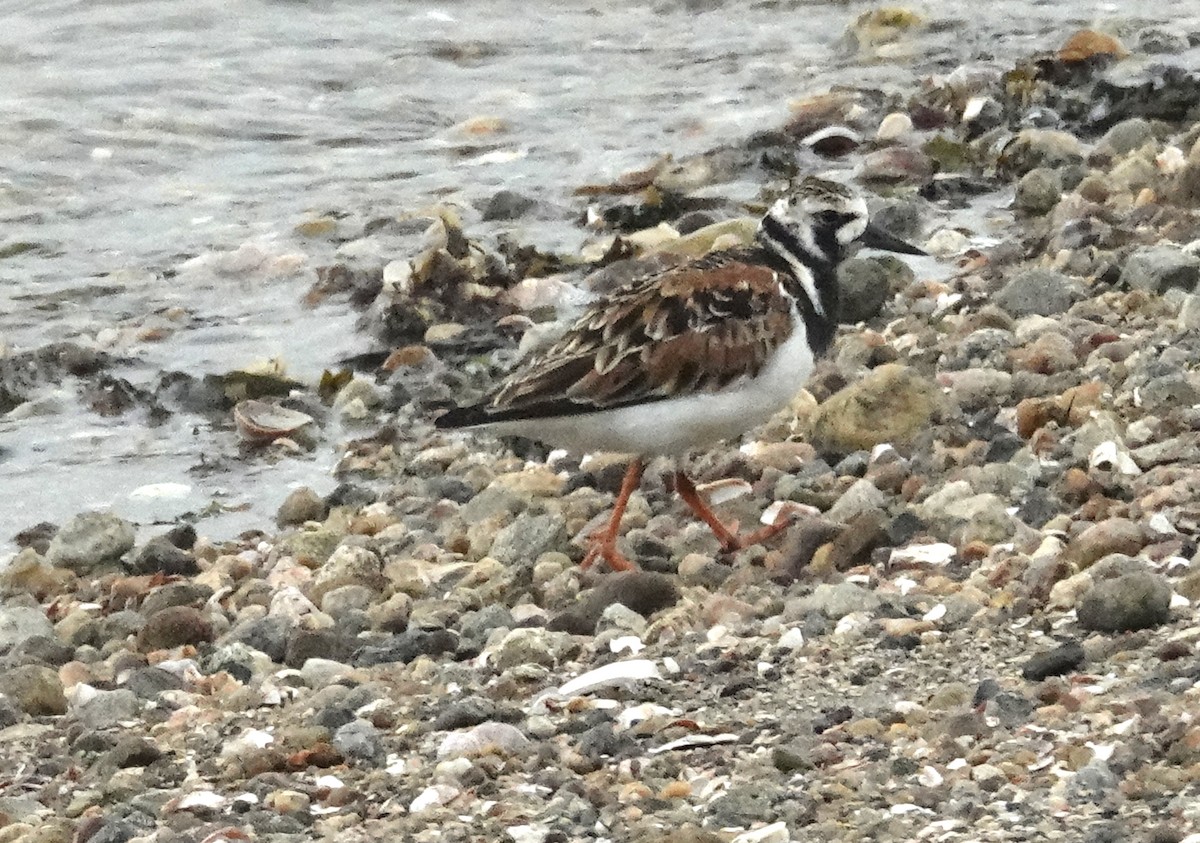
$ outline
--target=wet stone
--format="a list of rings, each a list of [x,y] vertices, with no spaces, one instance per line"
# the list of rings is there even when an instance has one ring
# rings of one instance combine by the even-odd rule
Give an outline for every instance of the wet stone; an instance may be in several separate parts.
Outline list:
[[[585,595],[576,605],[551,621],[547,628],[553,631],[570,631],[579,634],[592,634],[605,609],[614,603],[619,603],[644,617],[648,617],[661,609],[675,604],[680,599],[680,592],[670,576],[638,570],[618,573],[605,577],[598,586]]]
[[[86,571],[116,562],[134,546],[134,529],[130,523],[110,513],[98,512],[88,512],[75,516],[62,527],[51,541],[47,551],[47,559],[56,565],[78,571]]]
[[[505,221],[517,219],[526,215],[537,207],[537,201],[515,191],[505,189],[499,191],[491,197],[482,210],[482,220],[487,221]]]
[[[231,631],[227,640],[242,643],[265,654],[275,663],[283,663],[289,637],[292,627],[291,623],[286,617],[270,616],[252,621]]]

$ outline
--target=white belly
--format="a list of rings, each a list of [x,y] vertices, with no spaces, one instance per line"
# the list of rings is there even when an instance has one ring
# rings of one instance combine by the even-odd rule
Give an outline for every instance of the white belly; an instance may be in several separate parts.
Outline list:
[[[787,405],[807,380],[813,369],[814,359],[808,345],[802,321],[797,319],[794,333],[778,350],[757,377],[737,382],[718,392],[698,394],[587,414],[491,424],[481,427],[499,435],[519,435],[578,453],[601,451],[646,455],[677,454],[735,437],[761,424]]]

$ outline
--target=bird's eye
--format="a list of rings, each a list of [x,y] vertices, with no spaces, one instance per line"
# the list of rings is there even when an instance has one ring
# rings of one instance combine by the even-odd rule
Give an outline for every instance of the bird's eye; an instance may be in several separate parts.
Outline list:
[[[823,225],[832,228],[839,228],[851,219],[851,215],[840,212],[830,209],[818,212],[815,216],[818,222]]]

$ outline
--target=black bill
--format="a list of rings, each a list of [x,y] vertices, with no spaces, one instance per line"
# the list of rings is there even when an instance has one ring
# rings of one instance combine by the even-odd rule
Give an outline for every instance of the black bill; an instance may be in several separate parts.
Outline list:
[[[925,251],[906,242],[873,223],[868,223],[863,233],[858,239],[860,243],[871,248],[912,255],[928,255]]]

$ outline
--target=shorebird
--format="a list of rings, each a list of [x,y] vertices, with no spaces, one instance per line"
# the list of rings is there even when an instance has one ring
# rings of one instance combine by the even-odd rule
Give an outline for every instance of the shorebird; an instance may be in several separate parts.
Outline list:
[[[518,435],[577,453],[602,451],[633,454],[607,525],[592,535],[582,564],[585,568],[602,558],[615,571],[636,567],[617,547],[620,523],[630,497],[640,484],[645,458],[658,455],[676,456],[738,436],[762,423],[788,404],[810,376],[816,359],[830,347],[836,330],[839,305],[838,267],[852,243],[911,255],[926,253],[870,223],[865,199],[842,184],[809,176],[787,196],[774,202],[760,221],[753,246],[713,252],[701,258],[647,274],[592,302],[558,339],[525,359],[480,403],[452,409],[435,420],[436,428],[483,430],[496,435]],[[724,551],[730,552],[763,542],[789,526],[786,520],[740,535],[715,514],[681,467],[674,472],[674,489],[698,517],[710,526]]]

